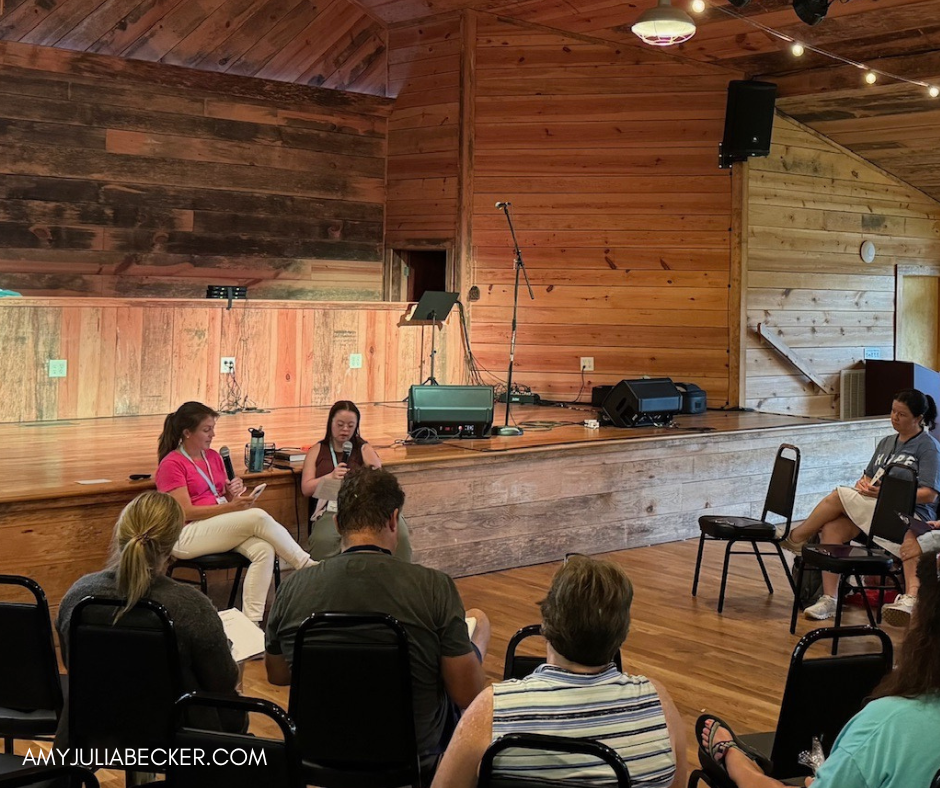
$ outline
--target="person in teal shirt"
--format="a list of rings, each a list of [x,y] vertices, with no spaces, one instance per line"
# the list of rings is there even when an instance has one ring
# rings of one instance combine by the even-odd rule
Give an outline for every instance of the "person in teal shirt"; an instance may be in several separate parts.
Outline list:
[[[830,756],[819,769],[815,779],[806,778],[813,788],[928,788],[940,768],[940,749],[937,745],[937,733],[940,729],[940,552],[928,552],[921,556],[916,570],[921,584],[919,598],[897,667],[874,691],[872,700],[845,727],[835,741]],[[784,784],[764,774],[767,764],[737,738],[721,720],[712,716],[704,719],[699,753],[703,768],[724,786],[743,788],[775,788]]]

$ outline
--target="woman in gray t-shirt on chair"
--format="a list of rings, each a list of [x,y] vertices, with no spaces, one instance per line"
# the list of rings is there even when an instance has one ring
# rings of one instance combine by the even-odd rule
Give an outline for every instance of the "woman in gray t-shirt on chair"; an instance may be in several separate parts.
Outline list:
[[[940,485],[940,444],[930,434],[937,417],[937,407],[932,397],[912,388],[896,393],[892,404],[891,421],[895,433],[881,440],[862,476],[853,487],[838,487],[825,497],[802,523],[791,531],[789,537],[781,543],[784,548],[799,553],[804,545],[818,533],[824,543],[835,544],[844,543],[869,530],[879,490],[881,476],[891,463],[902,463],[911,467],[917,473],[918,483],[915,512],[920,519],[934,520]],[[824,593],[817,602],[804,610],[805,617],[815,620],[824,620],[835,616],[838,575],[824,572],[822,576]]]

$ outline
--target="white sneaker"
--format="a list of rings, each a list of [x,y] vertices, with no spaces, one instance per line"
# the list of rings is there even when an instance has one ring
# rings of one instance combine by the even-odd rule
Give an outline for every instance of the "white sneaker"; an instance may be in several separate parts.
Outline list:
[[[916,602],[916,597],[906,594],[900,594],[893,603],[884,605],[882,609],[882,617],[885,623],[894,626],[906,626],[909,624],[913,608]]]
[[[836,599],[828,595],[823,594],[818,601],[804,610],[804,614],[805,618],[815,620],[825,620],[835,616],[837,605]]]

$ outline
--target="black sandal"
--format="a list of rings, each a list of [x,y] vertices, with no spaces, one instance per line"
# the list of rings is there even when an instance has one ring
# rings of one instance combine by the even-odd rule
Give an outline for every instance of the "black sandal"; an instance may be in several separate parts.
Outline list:
[[[695,730],[698,747],[699,761],[703,770],[715,783],[720,788],[737,788],[735,784],[728,773],[724,760],[728,749],[735,748],[754,761],[765,774],[771,775],[773,767],[772,762],[765,756],[740,740],[726,723],[715,715],[703,714],[696,720]],[[715,742],[714,739],[719,728],[724,728],[731,737],[731,741]],[[709,719],[713,723],[710,730],[707,749],[702,743],[702,734]]]

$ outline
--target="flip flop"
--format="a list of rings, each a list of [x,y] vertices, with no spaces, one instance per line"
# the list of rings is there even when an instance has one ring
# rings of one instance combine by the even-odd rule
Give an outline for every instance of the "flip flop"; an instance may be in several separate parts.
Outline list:
[[[737,748],[757,764],[765,774],[770,775],[774,766],[768,758],[739,739],[728,724],[715,715],[702,714],[696,722],[695,729],[699,760],[704,772],[715,781],[717,788],[737,788],[731,778],[724,763],[725,752],[731,748]],[[731,737],[731,742],[725,743],[714,741],[719,727],[725,729]],[[707,749],[702,743],[702,734],[709,719],[714,723],[710,729]]]

